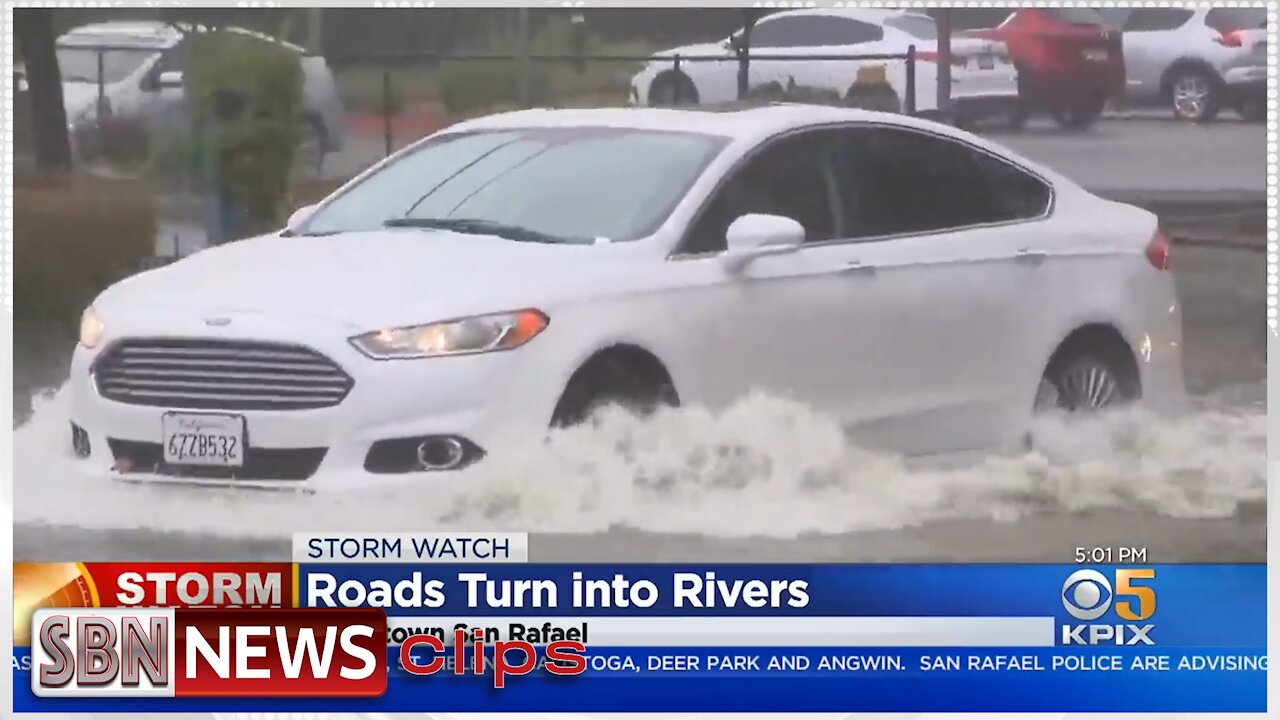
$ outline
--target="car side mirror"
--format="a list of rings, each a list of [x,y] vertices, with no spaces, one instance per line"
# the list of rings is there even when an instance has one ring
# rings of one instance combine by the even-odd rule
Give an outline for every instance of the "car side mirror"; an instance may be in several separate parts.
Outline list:
[[[726,250],[722,256],[722,261],[731,273],[741,272],[745,267],[758,258],[773,255],[787,254],[798,251],[804,243],[806,234],[802,225],[792,218],[765,214],[748,214],[740,217],[730,224],[726,232]]]
[[[319,205],[312,204],[300,208],[294,211],[288,219],[286,226],[286,230],[291,231],[295,231],[310,218]]]
[[[181,89],[184,85],[184,77],[182,71],[167,71],[159,74],[156,81],[156,87],[159,89]]]

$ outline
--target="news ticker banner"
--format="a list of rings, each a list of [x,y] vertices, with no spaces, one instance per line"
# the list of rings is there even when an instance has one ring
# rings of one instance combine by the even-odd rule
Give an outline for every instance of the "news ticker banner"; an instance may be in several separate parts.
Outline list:
[[[574,712],[787,711],[1260,712],[1265,710],[1265,565],[1078,566],[1074,565],[541,565],[524,563],[487,548],[493,558],[457,564],[434,558],[368,563],[326,556],[324,563],[120,564],[15,565],[15,710],[61,712],[312,711],[509,711]]]

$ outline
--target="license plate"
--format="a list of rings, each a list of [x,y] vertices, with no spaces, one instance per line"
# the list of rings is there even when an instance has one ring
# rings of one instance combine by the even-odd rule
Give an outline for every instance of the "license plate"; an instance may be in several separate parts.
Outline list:
[[[232,415],[167,413],[162,417],[162,440],[164,460],[167,464],[239,467],[243,465],[245,446],[245,420],[243,416]]]
[[[977,60],[979,69],[986,70],[994,69],[995,63],[994,55],[979,55]]]
[[[1102,62],[1108,60],[1108,51],[1105,49],[1090,48],[1083,51],[1083,56],[1086,60]]]

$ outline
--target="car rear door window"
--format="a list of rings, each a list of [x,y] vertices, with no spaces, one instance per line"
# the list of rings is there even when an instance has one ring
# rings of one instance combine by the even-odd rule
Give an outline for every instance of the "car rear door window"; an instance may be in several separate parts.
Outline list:
[[[858,44],[883,39],[883,29],[879,26],[847,18],[833,16],[803,15],[761,20],[752,30],[751,47],[763,48],[827,47]]]
[[[1131,10],[1122,28],[1124,32],[1141,32],[1164,31],[1176,29],[1184,25],[1193,15],[1194,11],[1178,8],[1140,8]]]
[[[884,36],[883,28],[877,25],[858,21],[850,18],[832,16],[824,18],[820,29],[815,34],[815,41],[812,46],[832,46],[853,45],[882,40]]]
[[[937,231],[1036,218],[1048,212],[1052,192],[1046,182],[1019,167],[959,141],[912,130],[884,127],[865,127],[843,132],[838,165],[843,205],[841,214],[848,228],[847,237],[858,238]]]
[[[937,40],[937,29],[936,22],[933,18],[926,15],[916,15],[915,14],[886,18],[885,25],[901,31],[916,39],[927,40]]]
[[[782,216],[797,220],[806,230],[806,243],[828,240],[837,236],[837,202],[831,160],[835,136],[832,132],[812,131],[776,140],[738,166],[720,186],[691,229],[681,250],[685,255],[718,252],[726,248],[725,235],[730,224],[743,215],[756,213]]]
[[[1266,10],[1262,8],[1216,8],[1209,11],[1206,15],[1205,22],[1208,27],[1223,33],[1231,32],[1236,30],[1266,28]]]
[[[956,8],[952,10],[952,32],[956,33],[970,30],[996,28],[1003,24],[1012,15],[1011,8]],[[925,11],[936,19],[940,12],[936,8]]]

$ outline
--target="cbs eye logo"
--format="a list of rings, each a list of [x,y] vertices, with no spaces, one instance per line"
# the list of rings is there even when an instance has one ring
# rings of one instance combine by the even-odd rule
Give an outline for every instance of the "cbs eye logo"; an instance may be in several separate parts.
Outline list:
[[[1101,572],[1091,569],[1081,569],[1070,574],[1062,586],[1061,598],[1065,611],[1077,620],[1088,622],[1102,618],[1114,606],[1116,615],[1127,621],[1141,621],[1152,617],[1156,609],[1156,593],[1152,587],[1134,583],[1135,580],[1150,580],[1155,578],[1155,569],[1116,569],[1114,588],[1111,581]]]

